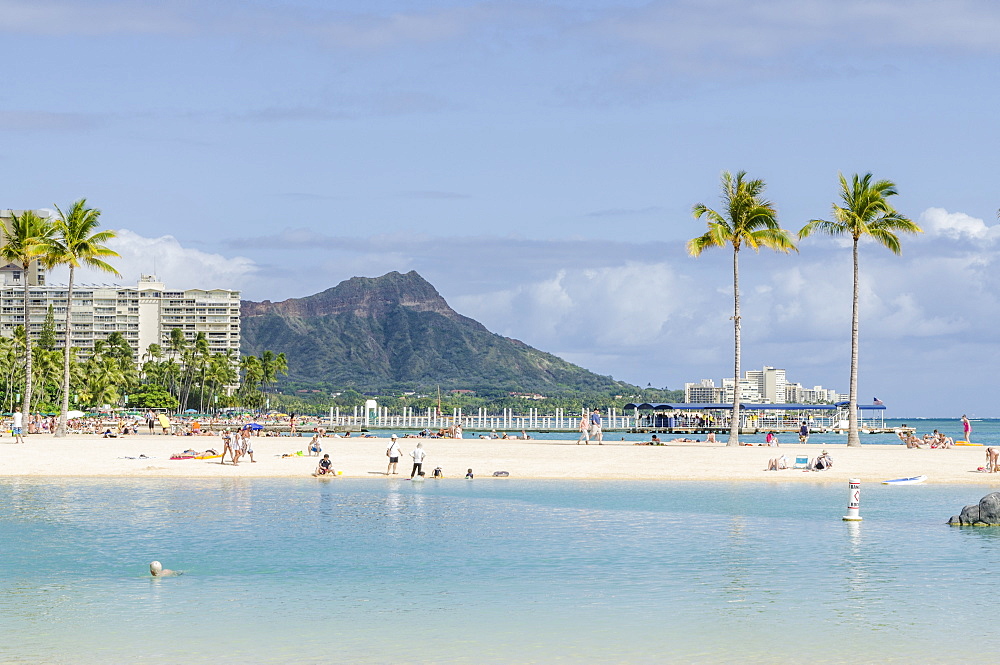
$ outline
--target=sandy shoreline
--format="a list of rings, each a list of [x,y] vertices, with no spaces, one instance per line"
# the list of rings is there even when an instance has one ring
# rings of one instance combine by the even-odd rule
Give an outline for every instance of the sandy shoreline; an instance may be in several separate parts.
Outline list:
[[[508,471],[514,479],[644,480],[819,482],[844,483],[854,476],[866,483],[924,474],[934,484],[1000,484],[1000,475],[975,472],[985,461],[984,447],[961,447],[953,449],[913,449],[892,445],[871,445],[849,450],[844,444],[728,448],[722,444],[672,444],[664,446],[639,446],[618,442],[586,446],[570,441],[463,440],[431,439],[422,440],[427,454],[424,467],[427,474],[440,465],[447,479],[463,478],[467,469],[472,468],[477,478],[490,477],[495,470]],[[15,444],[10,437],[0,437],[0,477],[200,477],[274,478],[309,477],[318,460],[313,457],[280,457],[284,454],[306,449],[308,438],[262,437],[254,439],[256,464],[245,460],[237,466],[219,464],[217,460],[169,460],[171,454],[187,449],[222,448],[220,438],[137,435],[105,440],[99,436],[75,435],[60,440],[46,435],[31,435],[24,444]],[[322,445],[343,477],[385,478],[387,440],[379,438],[326,439]],[[769,459],[784,453],[792,463],[797,455],[815,456],[823,449],[830,451],[835,467],[823,472],[804,472],[800,470],[764,471]],[[408,477],[411,469],[409,454],[418,440],[401,439],[400,477]]]

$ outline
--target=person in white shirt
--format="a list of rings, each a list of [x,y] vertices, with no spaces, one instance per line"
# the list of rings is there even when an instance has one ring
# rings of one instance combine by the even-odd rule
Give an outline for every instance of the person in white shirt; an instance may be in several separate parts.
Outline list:
[[[579,425],[580,436],[576,444],[585,443],[589,446],[590,426],[589,415],[583,415],[580,420]]]
[[[416,448],[411,452],[411,456],[413,459],[414,464],[411,473],[411,479],[419,473],[422,475],[422,467],[425,456],[425,452],[422,443],[417,443]]]
[[[398,444],[396,435],[392,433],[390,446],[388,448],[386,453],[389,460],[387,468],[386,475],[397,475],[397,465],[401,452]]]
[[[15,438],[15,443],[24,443],[22,434],[23,420],[23,414],[19,411],[14,411],[13,416],[12,433]]]

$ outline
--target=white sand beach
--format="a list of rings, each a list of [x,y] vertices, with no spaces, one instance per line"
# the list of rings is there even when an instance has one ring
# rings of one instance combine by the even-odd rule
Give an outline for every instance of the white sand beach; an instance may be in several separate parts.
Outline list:
[[[659,446],[638,446],[622,442],[576,446],[575,441],[452,439],[401,439],[400,477],[409,477],[411,466],[409,453],[420,440],[428,454],[423,468],[429,477],[434,467],[441,466],[447,479],[462,479],[470,467],[478,479],[491,478],[494,471],[507,471],[513,479],[555,479],[816,482],[846,483],[849,477],[871,482],[926,474],[929,483],[1000,483],[1000,473],[988,474],[975,471],[985,464],[985,447],[960,447],[952,449],[908,449],[900,445],[872,445],[849,449],[844,445],[783,445],[779,448],[759,447],[727,447],[723,444],[682,443]],[[280,455],[306,449],[309,438],[261,437],[253,439],[256,464],[245,458],[237,467],[214,460],[171,460],[170,455],[188,449],[222,449],[221,438],[206,436],[192,437],[141,435],[104,439],[96,435],[72,435],[61,440],[47,435],[30,435],[24,444],[15,444],[10,436],[0,437],[0,476],[11,477],[310,477],[318,458]],[[385,478],[387,438],[324,438],[323,449],[343,477]],[[800,470],[764,471],[770,458],[785,454],[791,466],[797,455],[814,457],[824,449],[832,455],[834,468],[814,473]]]

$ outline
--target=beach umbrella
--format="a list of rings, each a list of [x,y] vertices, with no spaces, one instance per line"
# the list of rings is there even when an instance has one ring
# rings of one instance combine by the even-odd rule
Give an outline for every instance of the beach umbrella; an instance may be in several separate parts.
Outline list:
[[[192,408],[184,411],[184,413],[197,413],[197,410]]]
[[[252,423],[247,426],[249,430],[259,430],[263,429],[263,426],[257,423]]]
[[[85,414],[84,412],[77,410],[72,410],[67,412],[67,418],[79,418],[84,416]]]

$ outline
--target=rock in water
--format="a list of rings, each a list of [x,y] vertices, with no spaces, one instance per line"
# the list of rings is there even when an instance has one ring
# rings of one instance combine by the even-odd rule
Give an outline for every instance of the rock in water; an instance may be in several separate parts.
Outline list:
[[[956,525],[989,526],[1000,525],[1000,492],[994,492],[982,498],[978,504],[965,506],[962,510],[960,515],[951,517],[947,524]]]

